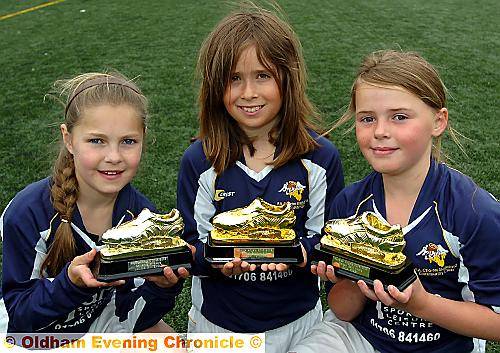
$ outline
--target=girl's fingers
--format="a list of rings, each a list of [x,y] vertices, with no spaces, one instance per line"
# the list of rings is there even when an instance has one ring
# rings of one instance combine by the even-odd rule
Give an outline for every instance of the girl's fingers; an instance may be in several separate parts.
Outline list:
[[[280,263],[276,265],[276,270],[280,272],[286,271],[288,269],[288,265],[281,263]]]
[[[311,271],[313,271],[313,266],[314,268],[315,274],[319,276],[323,281],[329,281],[335,283],[337,282],[337,278],[335,275],[334,268],[331,264],[327,266],[325,262],[323,261],[319,261],[317,265],[312,265],[311,267]]]
[[[317,269],[317,265],[311,265],[311,273],[312,273],[317,276],[319,276],[318,273]]]
[[[124,285],[126,281],[124,280],[119,280],[111,282],[105,283],[107,282],[103,282],[95,281],[98,283],[102,285],[103,284],[107,286],[117,286]]]
[[[274,263],[270,263],[268,266],[268,270],[271,271],[275,271],[276,269],[276,264]]]
[[[234,263],[233,262],[229,262],[225,264],[224,265],[221,270],[221,271],[224,275],[229,276],[232,274],[233,274]]]
[[[244,261],[242,261],[240,265],[241,270],[244,272],[250,269],[248,268],[250,267],[248,262]]]
[[[395,300],[386,292],[381,281],[379,280],[375,280],[374,283],[374,292],[378,299],[379,300],[384,304],[388,306],[390,306],[394,305]]]
[[[178,278],[171,268],[167,266],[163,269],[163,273],[164,277],[168,280],[169,283],[174,284],[178,282]]]
[[[396,287],[392,285],[388,285],[388,291],[391,296],[392,297],[397,301],[403,304],[407,304],[411,297],[413,288],[411,285],[408,287],[402,292]]]
[[[303,256],[303,262],[297,265],[299,267],[305,267],[307,263],[307,252],[302,244],[301,243],[301,247]]]
[[[335,274],[334,268],[332,265],[328,265],[326,268],[326,276],[327,280],[332,281],[330,282],[336,283],[338,280]]]
[[[182,267],[181,267],[177,269],[177,272],[181,278],[186,279],[188,276],[189,278],[189,272],[186,268]]]
[[[290,267],[286,264],[282,263],[275,264],[277,263],[265,263],[260,265],[261,270],[265,272],[268,271],[276,271],[281,272],[285,271]]]
[[[326,267],[325,262],[321,261],[319,261],[316,270],[317,274],[320,278],[321,280],[326,281],[327,281],[326,272]]]
[[[378,299],[374,292],[370,289],[364,281],[360,280],[357,283],[358,286],[363,294],[368,298],[374,301],[378,301]]]
[[[196,247],[192,246],[193,245],[188,244],[188,246],[190,249],[192,253],[193,259],[193,260],[195,259]]]

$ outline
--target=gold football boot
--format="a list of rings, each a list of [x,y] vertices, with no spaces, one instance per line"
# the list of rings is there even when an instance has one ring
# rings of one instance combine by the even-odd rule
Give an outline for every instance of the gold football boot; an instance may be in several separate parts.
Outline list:
[[[107,261],[133,257],[137,257],[169,251],[174,251],[182,247],[186,246],[186,242],[179,237],[184,227],[183,221],[177,209],[173,209],[170,213],[162,215],[154,213],[147,209],[143,209],[137,218],[119,225],[106,231],[101,238],[104,245],[101,251],[102,258]]]
[[[235,209],[221,213],[215,216],[212,221],[213,229],[211,232],[211,238],[214,244],[229,245],[236,243],[254,243],[252,244],[267,243],[290,244],[295,240],[296,236],[294,230],[292,229],[295,222],[295,214],[290,203],[285,203],[281,205],[275,205],[268,203],[261,199],[257,198],[245,207]]]
[[[392,269],[400,267],[404,264],[406,257],[402,252],[406,243],[404,239],[404,236],[400,225],[391,225],[383,219],[378,217],[375,213],[369,211],[363,213],[357,217],[351,217],[344,219],[336,219],[328,221],[325,225],[324,230],[325,235],[321,239],[321,245],[347,255],[352,256],[383,267]]]

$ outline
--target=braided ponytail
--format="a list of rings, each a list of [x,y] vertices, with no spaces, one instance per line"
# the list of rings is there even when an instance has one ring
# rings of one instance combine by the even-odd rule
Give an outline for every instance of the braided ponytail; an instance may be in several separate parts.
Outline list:
[[[53,206],[62,221],[56,230],[54,240],[41,267],[41,273],[47,268],[47,272],[54,275],[61,271],[65,264],[73,259],[76,254],[76,248],[71,227],[71,221],[78,196],[78,183],[76,178],[73,157],[64,146],[62,146],[58,157],[55,163],[52,176],[53,182],[51,189],[51,195]]]

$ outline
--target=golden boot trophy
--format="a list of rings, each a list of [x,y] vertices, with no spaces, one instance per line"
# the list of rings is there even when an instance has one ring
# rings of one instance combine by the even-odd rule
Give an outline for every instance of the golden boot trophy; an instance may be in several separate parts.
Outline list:
[[[121,279],[162,273],[164,267],[169,266],[174,270],[180,267],[191,268],[190,263],[192,259],[191,251],[184,240],[180,238],[184,225],[178,210],[174,209],[169,213],[164,215],[156,214],[147,209],[143,209],[137,218],[119,225],[106,231],[102,236],[101,241],[103,245],[100,249],[99,258],[97,266],[97,279],[101,281],[111,281]]]
[[[245,261],[253,263],[303,263],[303,257],[301,247],[293,228],[295,221],[295,214],[288,202],[281,205],[274,205],[258,198],[247,206],[224,212],[217,215],[212,219],[213,228],[210,233],[205,248],[205,258],[212,263],[226,263],[237,257]]]
[[[332,219],[325,224],[320,244],[316,245],[312,260],[321,261],[334,265],[336,275],[347,277],[353,280],[362,280],[372,287],[375,279],[381,280],[385,287],[389,285],[395,285],[399,290],[403,290],[416,279],[412,264],[402,252],[406,244],[401,226],[390,224],[373,212],[367,211],[358,216],[354,216],[343,219]]]

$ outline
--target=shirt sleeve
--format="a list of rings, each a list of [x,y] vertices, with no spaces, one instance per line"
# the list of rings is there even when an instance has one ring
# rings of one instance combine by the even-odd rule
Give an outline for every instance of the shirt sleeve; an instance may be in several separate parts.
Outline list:
[[[314,246],[319,243],[322,230],[327,219],[328,212],[335,197],[344,187],[344,179],[342,166],[339,153],[335,147],[328,140],[318,153],[319,157],[318,160],[313,159],[311,163],[307,166],[309,173],[309,183],[310,187],[309,198],[310,206],[307,215],[308,218],[305,224],[306,228],[307,236],[301,239],[301,242],[309,256]]]
[[[500,313],[500,242],[498,237],[500,233],[500,203],[490,194],[477,186],[473,191],[461,190],[454,190],[460,194],[461,202],[457,206],[453,215],[453,234],[460,234],[459,239],[460,246],[459,250],[462,262],[459,274],[459,281],[467,284],[463,292],[464,298],[485,305],[492,306],[496,312]]]
[[[184,224],[183,239],[196,248],[195,258],[193,266],[191,271],[193,275],[202,276],[217,275],[221,271],[216,271],[205,258],[204,253],[204,245],[211,229],[210,220],[215,213],[215,208],[213,204],[213,192],[211,192],[215,181],[215,173],[212,168],[205,170],[198,171],[195,164],[196,157],[193,152],[195,146],[192,145],[185,153],[182,159],[178,175],[177,194],[177,207],[183,218]]]
[[[46,245],[35,225],[34,219],[28,211],[19,213],[8,209],[4,214],[1,231],[3,236],[3,269],[2,290],[5,304],[9,317],[9,332],[33,332],[42,330],[53,322],[68,314],[84,302],[90,299],[97,291],[96,289],[83,289],[78,287],[71,282],[67,273],[68,264],[53,278],[41,278],[39,271],[42,260],[45,256]]]

